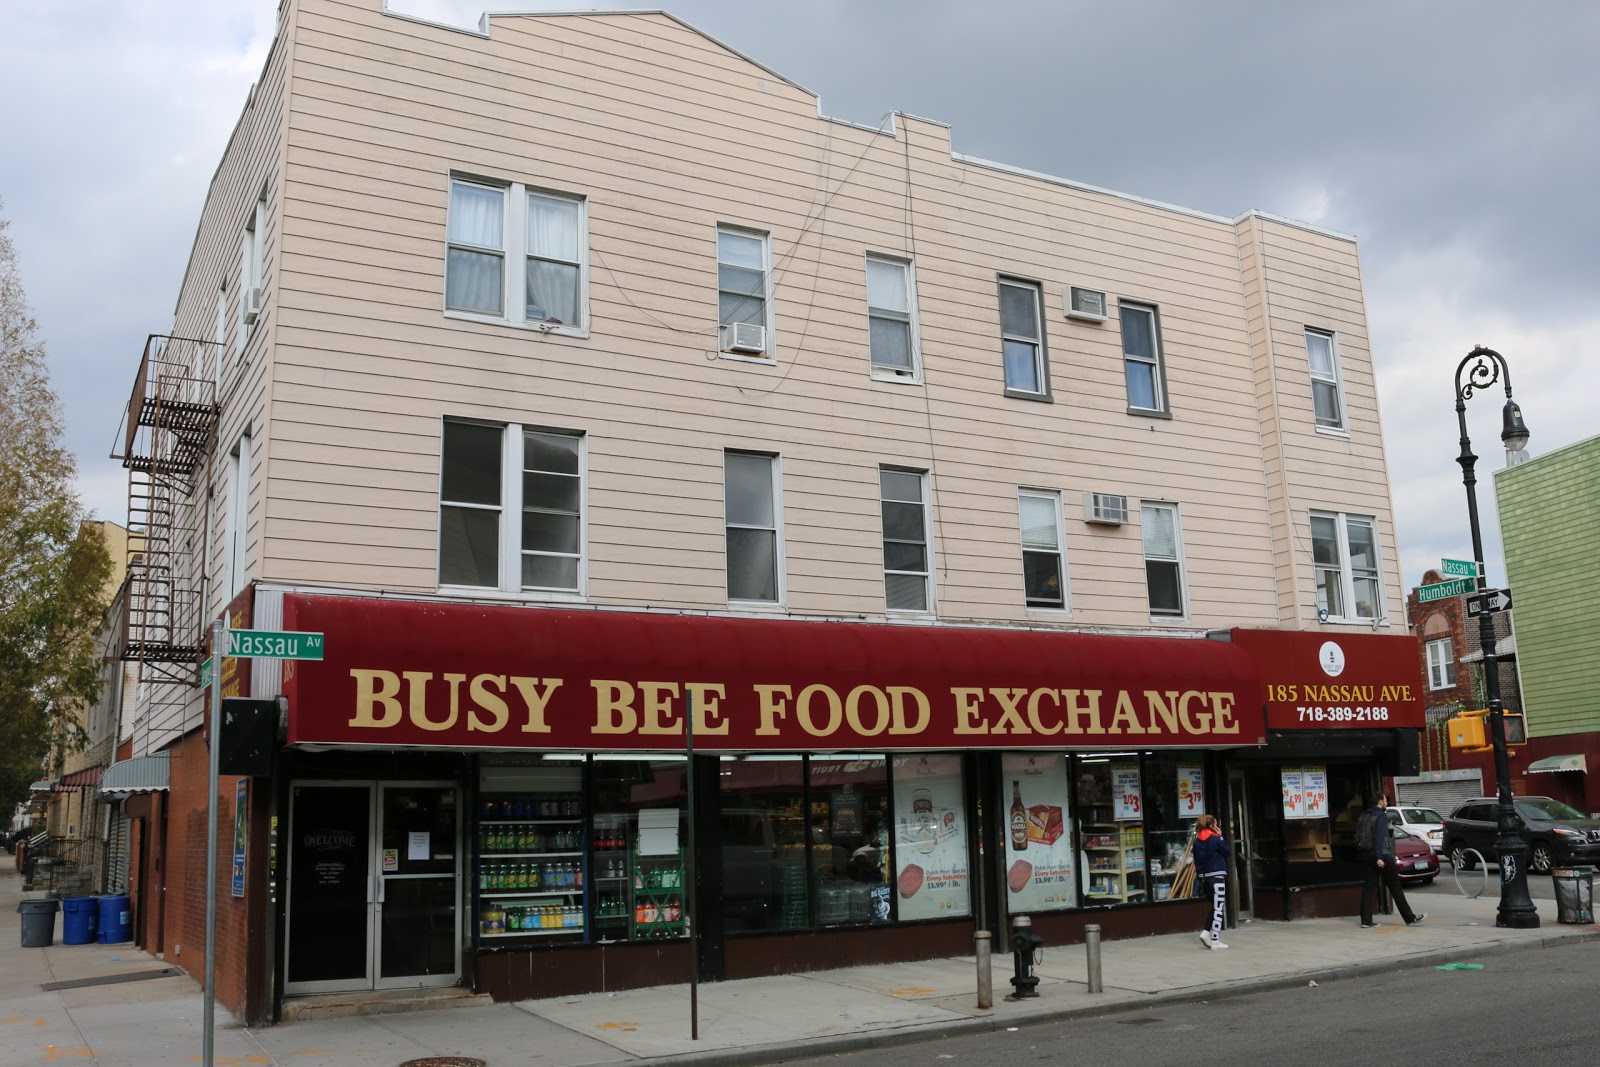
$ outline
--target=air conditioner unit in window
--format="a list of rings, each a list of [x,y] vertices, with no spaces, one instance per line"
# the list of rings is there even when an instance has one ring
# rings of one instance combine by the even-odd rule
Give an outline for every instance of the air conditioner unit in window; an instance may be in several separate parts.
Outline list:
[[[1128,521],[1128,505],[1126,496],[1091,492],[1084,494],[1084,518],[1087,523],[1109,525],[1121,525]]]
[[[244,291],[242,315],[243,321],[246,325],[255,325],[261,311],[262,291],[258,288],[251,288]]]
[[[1104,322],[1107,317],[1107,296],[1106,292],[1068,285],[1065,302],[1067,317],[1085,321]]]
[[[766,330],[764,326],[745,323],[730,323],[719,326],[719,346],[722,351],[759,354],[766,353]]]

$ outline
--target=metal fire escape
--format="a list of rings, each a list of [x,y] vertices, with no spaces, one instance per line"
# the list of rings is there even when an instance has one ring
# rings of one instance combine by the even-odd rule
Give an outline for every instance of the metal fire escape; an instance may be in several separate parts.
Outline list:
[[[140,663],[140,681],[198,684],[198,665],[204,654],[205,556],[212,460],[219,413],[214,382],[202,376],[210,360],[220,358],[220,346],[214,342],[152,334],[148,339],[125,417],[125,431],[113,456],[129,471],[127,516],[131,553],[122,627],[122,659]]]

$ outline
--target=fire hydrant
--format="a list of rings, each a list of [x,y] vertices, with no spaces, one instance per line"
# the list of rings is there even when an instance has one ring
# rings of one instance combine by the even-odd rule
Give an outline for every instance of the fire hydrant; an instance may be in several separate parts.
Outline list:
[[[1034,956],[1043,946],[1044,942],[1033,932],[1030,916],[1018,915],[1013,918],[1013,933],[1011,939],[1014,961],[1014,976],[1010,979],[1015,991],[1006,999],[1013,1000],[1037,997],[1038,976],[1033,973]]]

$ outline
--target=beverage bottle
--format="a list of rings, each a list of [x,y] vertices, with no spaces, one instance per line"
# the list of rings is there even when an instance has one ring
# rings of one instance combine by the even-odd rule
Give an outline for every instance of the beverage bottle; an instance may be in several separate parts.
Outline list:
[[[1010,841],[1013,851],[1024,851],[1028,848],[1027,825],[1028,814],[1020,795],[1020,781],[1013,780],[1013,797],[1009,815]]]
[[[580,864],[574,864],[574,888],[578,890],[582,890],[584,885],[583,870],[581,862]]]
[[[486,864],[480,864],[479,873],[479,888],[480,892],[490,889],[490,879],[491,867]]]

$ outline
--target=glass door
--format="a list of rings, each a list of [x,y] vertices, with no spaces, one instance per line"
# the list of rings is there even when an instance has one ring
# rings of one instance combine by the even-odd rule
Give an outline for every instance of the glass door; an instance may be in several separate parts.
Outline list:
[[[1256,854],[1244,776],[1238,772],[1232,772],[1229,779],[1232,829],[1234,836],[1236,899],[1238,919],[1253,918],[1254,867]]]
[[[377,912],[378,946],[376,987],[381,988],[453,985],[459,973],[461,939],[458,902],[460,815],[457,787],[447,782],[387,782],[380,785]]]
[[[374,782],[298,782],[292,785],[290,810],[285,993],[329,992],[372,988],[373,975],[373,804]]]

